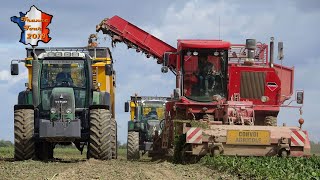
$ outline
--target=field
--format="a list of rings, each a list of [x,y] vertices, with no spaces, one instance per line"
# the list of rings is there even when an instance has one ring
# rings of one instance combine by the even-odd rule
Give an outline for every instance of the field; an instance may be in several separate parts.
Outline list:
[[[85,155],[86,151],[82,156],[76,149],[70,148],[61,148],[55,149],[54,155],[56,160],[49,162],[42,162],[30,160],[21,162],[13,162],[13,147],[0,147],[0,179],[46,179],[50,180],[52,179],[56,180],[61,179],[75,180],[82,179],[155,179],[159,180],[164,179],[178,180],[187,179],[233,179],[231,175],[227,175],[223,173],[201,166],[201,164],[183,165],[177,164],[173,164],[167,161],[152,161],[146,157],[143,158],[139,161],[136,162],[126,161],[126,149],[119,149],[119,156],[117,160],[106,161],[102,161],[91,159],[87,160]]]
[[[106,161],[102,161],[91,159],[87,160],[84,152],[82,156],[75,148],[55,148],[55,160],[48,162],[41,162],[32,160],[20,162],[13,162],[13,146],[10,147],[0,147],[0,179],[97,179],[320,179],[320,156],[315,156],[308,158],[289,158],[267,157],[228,157],[222,156],[213,158],[208,156],[201,159],[199,163],[184,165],[171,163],[170,161],[162,160],[153,161],[147,157],[143,157],[140,161],[126,161],[126,149],[119,149],[119,156],[117,160]],[[319,144],[313,144],[313,153],[319,153],[320,148]]]

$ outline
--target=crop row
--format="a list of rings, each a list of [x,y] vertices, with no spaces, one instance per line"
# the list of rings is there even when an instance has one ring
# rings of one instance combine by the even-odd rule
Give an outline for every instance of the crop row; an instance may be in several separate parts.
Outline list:
[[[225,172],[234,174],[246,179],[320,179],[320,157],[314,156],[307,158],[294,158],[264,157],[240,157],[220,156],[214,157],[206,156],[201,159],[201,163],[202,163],[214,169]]]

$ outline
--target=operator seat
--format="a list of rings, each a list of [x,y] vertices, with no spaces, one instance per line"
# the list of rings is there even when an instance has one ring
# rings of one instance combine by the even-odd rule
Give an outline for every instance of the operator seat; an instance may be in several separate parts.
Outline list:
[[[70,73],[65,72],[61,72],[57,74],[56,78],[56,82],[58,86],[73,86],[73,80],[70,74]]]

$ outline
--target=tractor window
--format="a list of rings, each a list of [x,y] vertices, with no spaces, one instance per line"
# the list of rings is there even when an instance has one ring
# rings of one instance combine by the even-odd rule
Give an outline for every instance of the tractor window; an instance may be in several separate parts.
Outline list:
[[[212,97],[215,95],[219,95],[224,97],[226,93],[224,89],[225,85],[224,83],[225,81],[225,65],[227,64],[226,59],[226,52],[222,51],[223,53],[214,54],[215,51],[201,52],[196,56],[184,54],[182,57],[183,61],[182,60],[183,68],[183,90],[184,96],[196,101],[212,101]]]
[[[63,61],[55,60],[47,61],[45,59],[42,65],[41,77],[40,82],[41,80],[41,88],[46,88],[61,87],[65,86],[66,87],[85,88],[86,84],[86,79],[84,67],[84,62],[82,61],[66,61],[71,63],[69,64],[59,64],[59,62],[65,62]]]
[[[164,102],[144,102],[142,106],[142,119],[147,120],[152,120],[152,119],[156,120],[160,120],[164,119],[164,111],[165,105],[164,107]]]

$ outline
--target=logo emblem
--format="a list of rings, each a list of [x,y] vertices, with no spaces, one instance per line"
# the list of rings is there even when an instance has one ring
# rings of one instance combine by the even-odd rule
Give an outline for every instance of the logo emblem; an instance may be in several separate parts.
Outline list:
[[[11,17],[11,21],[17,24],[21,30],[21,37],[19,42],[20,42],[26,45],[30,44],[32,46],[37,46],[39,41],[41,41],[45,43],[48,43],[51,39],[52,38],[48,36],[50,31],[47,27],[51,22],[53,16],[44,12],[43,12],[34,5],[30,7],[30,10],[25,13],[20,12],[20,17],[14,16]]]
[[[274,82],[269,82],[268,81],[267,86],[270,90],[271,92],[272,90],[272,92],[278,88],[278,85]]]

